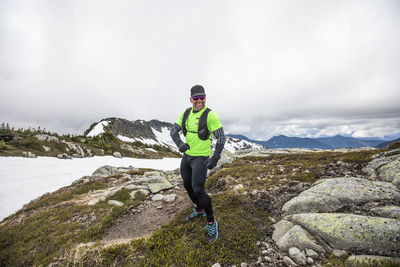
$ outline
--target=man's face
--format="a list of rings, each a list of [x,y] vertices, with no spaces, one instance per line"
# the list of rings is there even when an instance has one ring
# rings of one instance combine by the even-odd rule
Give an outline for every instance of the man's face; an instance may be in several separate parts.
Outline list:
[[[198,111],[202,109],[205,105],[205,96],[195,96],[190,98],[190,102],[191,102],[193,106],[193,110],[196,111]]]

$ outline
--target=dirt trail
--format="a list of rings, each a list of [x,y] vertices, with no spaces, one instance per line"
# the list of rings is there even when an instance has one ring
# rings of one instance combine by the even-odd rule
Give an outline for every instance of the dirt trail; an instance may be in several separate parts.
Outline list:
[[[139,209],[143,211],[131,214],[117,220],[111,228],[107,232],[103,238],[103,241],[109,245],[128,242],[132,239],[146,237],[165,224],[172,220],[177,214],[179,212],[191,206],[191,202],[183,188],[175,189],[162,193],[165,195],[175,193],[177,196],[174,202],[170,203],[166,203],[163,201],[145,201]]]

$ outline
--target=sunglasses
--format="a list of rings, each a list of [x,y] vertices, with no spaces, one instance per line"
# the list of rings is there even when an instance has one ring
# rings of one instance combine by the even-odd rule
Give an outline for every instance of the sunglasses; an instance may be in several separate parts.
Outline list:
[[[200,99],[203,100],[204,100],[206,96],[204,95],[200,95],[202,96],[195,96],[191,98],[196,101]]]

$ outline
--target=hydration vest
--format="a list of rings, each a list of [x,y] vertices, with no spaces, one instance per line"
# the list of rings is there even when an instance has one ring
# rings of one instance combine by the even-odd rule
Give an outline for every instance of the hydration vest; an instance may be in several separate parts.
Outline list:
[[[198,129],[197,133],[200,140],[206,140],[208,139],[210,135],[207,124],[207,120],[208,114],[211,110],[212,109],[206,108],[204,112],[201,115],[199,121]],[[185,112],[184,113],[182,123],[182,129],[185,137],[188,131],[186,128],[186,121],[188,118],[192,109],[193,108],[187,108]],[[192,133],[196,133],[197,132],[192,132]]]

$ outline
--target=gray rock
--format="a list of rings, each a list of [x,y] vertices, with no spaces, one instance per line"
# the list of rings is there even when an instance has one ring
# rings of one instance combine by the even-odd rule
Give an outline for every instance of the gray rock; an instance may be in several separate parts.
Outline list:
[[[331,254],[333,256],[339,258],[343,257],[347,255],[347,252],[343,250],[333,250]]]
[[[316,251],[321,252],[325,252],[325,249],[320,245],[318,243],[310,233],[305,230],[305,229],[298,225],[295,225],[284,235],[277,241],[276,240],[276,244],[280,250],[285,251],[289,250],[289,248],[293,247],[297,247],[303,249],[310,248]]]
[[[62,159],[72,159],[72,157],[67,154],[63,153],[64,154],[59,154],[58,153],[57,158]]]
[[[153,196],[151,200],[154,201],[159,201],[163,200],[164,196],[161,194],[157,194]]]
[[[51,148],[43,145],[43,150],[44,148],[45,152],[51,152]]]
[[[385,181],[390,182],[394,184],[399,188],[400,188],[400,158],[397,158],[397,159],[383,166],[378,169],[378,175],[379,179]]]
[[[117,158],[122,158],[122,156],[120,152],[117,151],[113,153],[113,156]]]
[[[302,226],[312,234],[318,236],[324,240],[334,249],[340,249],[344,250],[356,247],[363,249],[367,249],[373,251],[386,250],[393,250],[400,253],[399,237],[400,229],[400,220],[377,217],[371,217],[348,214],[316,213],[314,214],[297,214],[292,216],[291,221]]]
[[[222,266],[218,263],[216,263],[211,266],[212,267],[220,267]]]
[[[99,168],[93,172],[92,176],[106,177],[112,175],[124,172],[135,169],[132,167],[127,168],[125,167],[115,167],[108,165],[106,165]]]
[[[55,142],[57,142],[58,144],[59,141],[57,137],[48,135],[46,134],[39,134],[35,136],[38,140],[39,141]]]
[[[61,142],[66,144],[67,146],[67,152],[71,151],[75,153],[74,154],[80,155],[80,157],[85,157],[85,154],[83,150],[80,146],[75,144],[71,142],[69,142],[62,140]]]
[[[289,253],[289,257],[295,261],[298,265],[306,265],[307,261],[305,254],[296,247],[290,247],[288,253]]]
[[[373,208],[370,210],[375,214],[381,217],[391,218],[400,220],[400,207],[398,206],[387,206],[383,207],[379,207]]]
[[[361,255],[352,255],[347,259],[346,263],[347,263],[352,266],[354,265],[359,266],[395,266],[400,265],[400,257],[387,257],[381,256]]]
[[[310,257],[307,257],[307,264],[311,265],[315,263],[314,259]]]
[[[177,196],[176,194],[169,194],[171,195],[166,195],[163,197],[163,201],[167,203],[171,203],[174,202]]]
[[[309,257],[313,258],[314,260],[319,258],[319,257],[318,253],[311,249],[305,249],[306,255]]]
[[[312,212],[332,212],[337,210],[348,204],[359,204],[382,200],[400,200],[400,191],[392,184],[384,182],[366,180],[366,179],[350,177],[348,178],[344,177],[340,178],[325,179],[309,189],[303,192],[298,196],[285,203],[282,210],[288,214]]]
[[[283,258],[283,262],[286,266],[290,267],[294,267],[298,266],[290,257],[286,256]]]
[[[291,229],[294,225],[294,224],[286,220],[282,220],[272,226],[275,228],[275,229],[272,236],[273,240],[276,242]]]
[[[167,183],[159,183],[149,184],[148,187],[151,192],[152,193],[154,194],[160,192],[160,191],[168,189],[173,188],[173,184],[172,186],[169,182]]]
[[[124,204],[122,202],[114,200],[109,200],[108,203],[110,205],[122,207],[120,206],[124,206]]]

